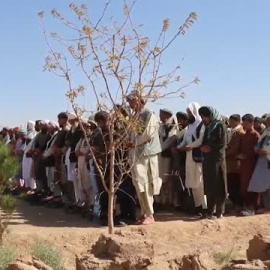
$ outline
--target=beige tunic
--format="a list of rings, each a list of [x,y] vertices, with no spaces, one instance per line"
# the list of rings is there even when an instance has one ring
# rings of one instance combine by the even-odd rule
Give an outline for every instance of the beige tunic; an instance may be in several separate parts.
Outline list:
[[[136,147],[130,151],[130,158],[132,170],[133,183],[136,189],[140,192],[144,192],[149,189],[150,194],[154,195],[158,195],[160,193],[160,189],[162,184],[162,180],[160,179],[159,174],[158,154],[150,155],[145,156],[142,150],[141,146],[149,141],[153,135],[158,131],[159,126],[159,122],[153,112],[151,116],[143,133],[139,136],[135,134],[133,135],[133,139],[136,144]],[[149,185],[150,189],[146,188],[146,185]]]

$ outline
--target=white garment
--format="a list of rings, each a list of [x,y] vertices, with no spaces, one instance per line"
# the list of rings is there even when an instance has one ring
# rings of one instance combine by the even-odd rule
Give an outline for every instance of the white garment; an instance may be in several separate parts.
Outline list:
[[[55,141],[56,141],[58,132],[56,132],[48,142],[45,150],[43,154],[43,157],[47,158],[48,157],[52,156],[53,154],[53,149]]]
[[[185,184],[186,188],[198,188],[201,182],[203,182],[202,165],[202,163],[198,163],[194,162],[192,154],[192,151],[188,151],[186,155],[186,179]]]
[[[134,165],[132,169],[132,173],[133,183],[137,190],[141,192],[145,192],[146,190],[146,185],[150,185],[149,192],[153,195],[159,195],[162,184],[162,180],[159,176],[159,170],[158,155],[154,155],[152,156],[144,156],[139,159]]]
[[[90,175],[91,181],[93,192],[96,195],[94,196],[95,198],[97,194],[98,194],[97,177],[95,173],[94,164],[93,160],[92,159],[89,161],[90,171]]]
[[[51,191],[53,192],[54,183],[55,167],[46,167],[46,171],[47,183],[50,190]]]
[[[193,188],[192,191],[193,196],[195,205],[195,207],[200,207],[200,205],[203,209],[207,209],[207,203],[206,196],[204,194],[204,186],[202,181],[199,186],[197,187],[199,188]]]
[[[92,187],[90,173],[87,167],[87,165],[85,155],[88,151],[88,146],[87,146],[85,138],[82,138],[79,142],[76,147],[76,151],[80,151],[83,155],[78,157],[78,174],[77,178],[78,182],[78,187],[81,194],[80,195],[82,201],[86,201],[92,205],[94,204],[95,194]]]
[[[186,179],[185,184],[186,188],[189,188],[193,190],[193,195],[196,207],[201,206],[206,209],[206,199],[204,195],[203,176],[202,167],[202,163],[198,163],[194,161],[193,157],[192,150],[186,152]],[[176,147],[181,149],[184,145],[193,149],[200,147],[202,144],[205,130],[205,126],[203,125],[200,131],[199,138],[197,138],[197,129],[200,124],[202,120],[199,114],[199,110],[200,106],[197,102],[189,104],[188,108],[193,115],[195,119],[194,123],[188,125],[187,130],[184,136],[183,142]]]
[[[33,179],[32,174],[33,165],[33,161],[32,157],[27,157],[26,155],[28,151],[32,148],[32,145],[34,141],[34,137],[28,144],[27,146],[25,142],[24,148],[24,152],[22,164],[22,172],[23,178],[25,181],[25,187],[28,188],[32,189],[36,189],[36,181]]]
[[[30,140],[34,139],[37,133],[35,130],[35,122],[31,120],[29,120],[27,124],[27,139],[31,139]]]
[[[71,148],[68,148],[67,152],[66,153],[65,159],[65,163],[67,167],[67,180],[73,182],[75,182],[77,178],[76,165],[76,163],[74,162],[70,162],[70,158]]]
[[[141,207],[141,211],[142,215],[150,216],[154,214],[153,204],[154,202],[154,195],[159,195],[162,184],[162,180],[159,177],[158,159],[158,155],[154,155],[152,156],[142,156],[139,161],[135,163],[132,169],[132,173],[133,183],[135,187],[138,199]]]
[[[200,115],[199,114],[200,105],[198,103],[194,102],[195,103],[190,103],[188,106],[188,108],[191,112],[195,119],[195,121],[191,124],[189,124],[187,130],[185,134],[185,139],[187,143],[188,144],[192,142],[194,140],[192,139],[197,137],[196,135],[197,127],[198,127],[202,120]]]
[[[178,130],[179,130],[176,117],[174,116],[173,116],[169,118],[165,124],[161,124],[159,128],[159,134],[162,151],[163,151],[169,148],[172,144],[174,139],[177,134]],[[171,127],[171,129],[168,134],[168,137],[166,134],[166,129],[167,127]],[[164,142],[163,139],[167,136],[166,140]]]
[[[152,112],[152,114],[143,133],[135,139],[137,143],[135,149],[131,149],[129,155],[130,153],[130,162],[132,169],[133,183],[137,190],[140,190],[140,192],[145,192],[145,186],[150,181],[153,188],[153,195],[159,195],[162,183],[162,181],[159,176],[159,171],[158,154],[147,156],[143,155],[142,148],[141,150],[140,145],[142,145],[146,142],[149,141],[155,132],[158,126],[157,125],[158,122],[156,117]]]

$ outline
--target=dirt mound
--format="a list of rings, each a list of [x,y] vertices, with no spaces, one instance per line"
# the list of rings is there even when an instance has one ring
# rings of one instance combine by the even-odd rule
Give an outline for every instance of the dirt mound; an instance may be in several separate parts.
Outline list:
[[[124,270],[128,269],[133,270],[140,270],[145,269],[153,263],[154,254],[154,250],[153,243],[149,240],[146,239],[146,233],[143,231],[138,231],[138,229],[135,233],[118,231],[115,235],[106,236],[108,235],[102,235],[87,254],[77,258],[76,263],[76,270],[93,270],[97,269],[112,270]]]
[[[270,260],[270,237],[264,236],[260,234],[256,235],[255,235],[253,239],[249,242],[249,247],[247,250],[247,259],[250,261],[255,260],[259,259],[257,260],[265,261]]]
[[[33,260],[18,260],[17,262],[13,263],[8,266],[7,270],[53,270],[52,268],[48,266],[44,263],[39,260],[35,259],[31,259]]]

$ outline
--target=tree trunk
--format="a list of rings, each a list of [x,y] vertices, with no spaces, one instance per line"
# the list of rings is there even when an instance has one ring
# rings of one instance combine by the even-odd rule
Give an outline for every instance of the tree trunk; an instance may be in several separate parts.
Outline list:
[[[4,231],[3,226],[2,215],[2,211],[0,208],[0,246],[4,245],[3,244],[3,237]]]
[[[111,192],[111,190],[108,194],[109,199],[108,206],[108,230],[109,234],[113,234],[114,232],[114,192]]]
[[[115,189],[114,185],[115,177],[115,147],[113,137],[114,125],[112,124],[109,134],[110,148],[109,146],[110,152],[110,161],[109,184],[109,190],[108,195],[109,199],[108,206],[108,230],[109,234],[113,234],[114,232],[114,201]]]

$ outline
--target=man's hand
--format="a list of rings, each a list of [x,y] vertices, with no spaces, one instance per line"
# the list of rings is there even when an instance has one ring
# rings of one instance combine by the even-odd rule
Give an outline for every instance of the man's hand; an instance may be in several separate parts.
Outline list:
[[[242,153],[236,156],[236,158],[240,160],[244,160],[248,158],[247,157],[245,154]]]
[[[262,157],[267,155],[267,151],[263,150],[257,150],[256,153],[260,156]]]
[[[192,148],[188,146],[184,146],[180,148],[178,148],[178,151],[184,152],[192,150]]]
[[[75,152],[77,157],[83,156],[83,153],[79,152],[81,151],[77,151]]]
[[[206,145],[203,146],[202,145],[200,149],[202,153],[210,153],[212,151],[211,147],[210,147]]]
[[[42,156],[42,151],[41,150],[37,148],[36,150],[35,148],[35,153],[33,153],[37,156]]]

